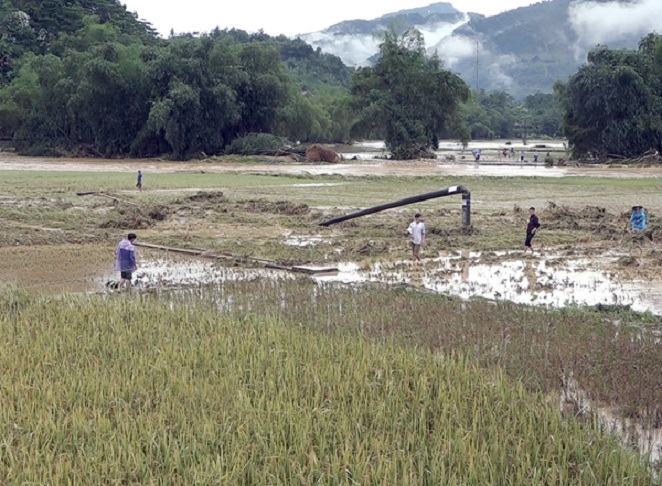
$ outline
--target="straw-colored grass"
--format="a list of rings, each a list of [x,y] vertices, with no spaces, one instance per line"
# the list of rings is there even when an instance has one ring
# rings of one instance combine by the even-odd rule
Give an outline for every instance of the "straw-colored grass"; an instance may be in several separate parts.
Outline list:
[[[252,301],[205,292],[175,295],[46,298],[9,291],[0,292],[0,431],[0,481],[7,484],[390,484],[496,485],[507,484],[654,485],[640,456],[619,447],[614,439],[600,435],[594,426],[574,420],[563,421],[554,405],[505,379],[500,373],[482,371],[465,358],[386,343],[375,343],[348,332],[314,333],[302,322],[278,318],[279,306],[268,304],[286,298],[293,288],[273,286],[259,314],[247,308]],[[366,308],[365,312],[345,316],[377,327],[379,315]]]

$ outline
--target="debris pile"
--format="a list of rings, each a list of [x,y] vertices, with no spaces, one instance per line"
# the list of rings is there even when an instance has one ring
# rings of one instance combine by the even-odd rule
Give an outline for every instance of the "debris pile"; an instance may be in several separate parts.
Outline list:
[[[162,205],[157,205],[143,210],[134,206],[117,206],[108,214],[108,218],[103,221],[99,224],[99,228],[110,229],[146,229],[154,226],[157,222],[164,221],[170,214],[170,209]]]
[[[252,212],[264,213],[281,214],[290,216],[310,214],[310,207],[305,204],[300,204],[289,201],[276,201],[274,202],[261,199],[260,199],[237,202],[237,206],[244,210]]]
[[[305,158],[306,162],[312,162],[319,163],[317,162],[339,163],[341,160],[341,156],[336,152],[332,150],[317,144],[310,146],[306,151],[306,155]]]

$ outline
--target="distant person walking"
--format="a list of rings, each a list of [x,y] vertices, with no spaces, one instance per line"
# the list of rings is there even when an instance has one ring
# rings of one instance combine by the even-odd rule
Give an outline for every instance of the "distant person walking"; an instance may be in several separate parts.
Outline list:
[[[126,238],[119,242],[116,251],[116,258],[115,269],[120,272],[120,281],[117,288],[120,292],[124,286],[127,290],[131,290],[132,280],[132,274],[137,270],[136,255],[136,251],[133,243],[137,238],[136,233],[129,233]]]
[[[515,155],[514,149],[515,148],[511,147],[509,153],[509,158],[514,159]]]
[[[520,161],[522,164],[525,160],[525,153],[523,150],[520,154]]]
[[[535,151],[534,154],[534,162],[538,162],[539,155],[537,151]]]
[[[414,221],[410,224],[407,231],[411,238],[412,251],[414,260],[416,261],[420,261],[420,248],[424,245],[426,233],[424,221],[421,213],[416,213]]]
[[[530,216],[529,221],[527,226],[525,244],[525,252],[530,249],[533,254],[532,242],[537,230],[540,226],[539,220],[535,212],[535,208],[531,207],[529,210]]]
[[[138,171],[137,182],[136,186],[142,193],[142,185],[143,175],[141,171],[141,170]]]
[[[647,230],[647,214],[642,206],[633,206],[630,220],[631,224],[631,231],[634,233],[641,231]]]

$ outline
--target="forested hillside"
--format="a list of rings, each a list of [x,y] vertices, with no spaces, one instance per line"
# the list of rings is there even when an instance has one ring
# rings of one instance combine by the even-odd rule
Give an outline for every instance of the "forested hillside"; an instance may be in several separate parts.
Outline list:
[[[134,36],[144,41],[156,39],[155,32],[149,24],[138,20],[135,15],[128,12],[119,2],[112,0],[3,0],[0,4],[0,54],[2,61],[2,73],[5,79],[10,76],[17,60],[26,53],[43,54],[50,52],[60,53],[71,41],[71,37],[80,32],[87,27],[86,35],[95,35],[89,28],[94,24],[112,28],[117,34]]]
[[[3,74],[0,91],[0,134],[14,139],[20,152],[39,154],[75,154],[101,156],[145,156],[169,154],[180,160],[197,155],[222,153],[235,139],[254,133],[268,133],[293,140],[344,141],[350,126],[346,102],[351,72],[338,58],[316,51],[302,42],[233,30],[218,30],[203,36],[182,35],[164,40],[156,37],[150,25],[139,21],[115,0],[4,1],[0,10]]]

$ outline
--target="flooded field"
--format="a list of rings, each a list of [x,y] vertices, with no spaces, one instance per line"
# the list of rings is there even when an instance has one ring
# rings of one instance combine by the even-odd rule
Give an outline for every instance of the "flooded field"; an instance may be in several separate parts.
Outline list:
[[[573,415],[586,404],[597,414],[604,429],[616,430],[626,443],[658,460],[660,451],[659,422],[647,427],[637,417],[642,403],[651,417],[661,416],[656,391],[662,371],[659,359],[659,324],[662,313],[662,228],[658,219],[662,213],[661,168],[555,167],[473,162],[360,160],[331,165],[293,164],[265,160],[215,160],[186,163],[153,160],[112,161],[23,158],[0,153],[0,219],[6,231],[0,234],[0,282],[26,291],[50,294],[108,293],[104,301],[114,301],[112,283],[120,277],[113,268],[115,245],[130,231],[138,233],[138,242],[153,246],[138,248],[138,270],[134,273],[135,296],[161,289],[165,300],[199,292],[176,292],[210,286],[212,300],[237,303],[295,323],[317,322],[323,331],[360,316],[351,332],[372,332],[381,339],[400,339],[405,346],[434,346],[444,354],[449,349],[474,351],[485,344],[483,366],[508,369],[509,377],[556,397],[567,366],[583,372],[570,400]],[[384,212],[328,228],[319,227],[322,221],[367,207],[461,183],[472,191],[472,228],[462,228],[460,198],[446,198]],[[424,212],[428,233],[421,263],[412,263],[406,229],[415,210]],[[527,256],[521,251],[529,206],[536,206],[543,225],[535,240],[536,254]],[[649,211],[649,231],[633,235],[628,230],[629,208],[639,202]],[[140,168],[146,176],[143,192],[134,190],[134,172]],[[383,147],[368,142],[351,149],[376,155]],[[552,311],[571,306],[569,313]],[[623,337],[626,326],[634,337]]]
[[[321,284],[360,285],[366,283],[379,283],[397,285],[408,285],[467,300],[481,298],[496,301],[508,301],[519,304],[559,308],[569,306],[580,306],[629,309],[636,312],[647,312],[662,316],[662,281],[647,281],[624,278],[617,271],[618,262],[622,255],[612,253],[590,258],[553,253],[548,255],[522,256],[521,252],[472,252],[465,255],[457,254],[424,260],[420,263],[401,261],[364,264],[342,262],[322,268],[337,268],[337,272],[320,274],[308,277]],[[202,285],[220,285],[227,281],[266,279],[288,279],[297,278],[296,274],[285,271],[260,268],[225,267],[224,263],[177,256],[164,257],[151,253],[141,261],[135,283],[139,289],[170,288],[183,288]],[[315,244],[315,240],[290,240],[285,244]],[[112,274],[106,274],[96,282],[99,291],[104,280],[113,279]]]

